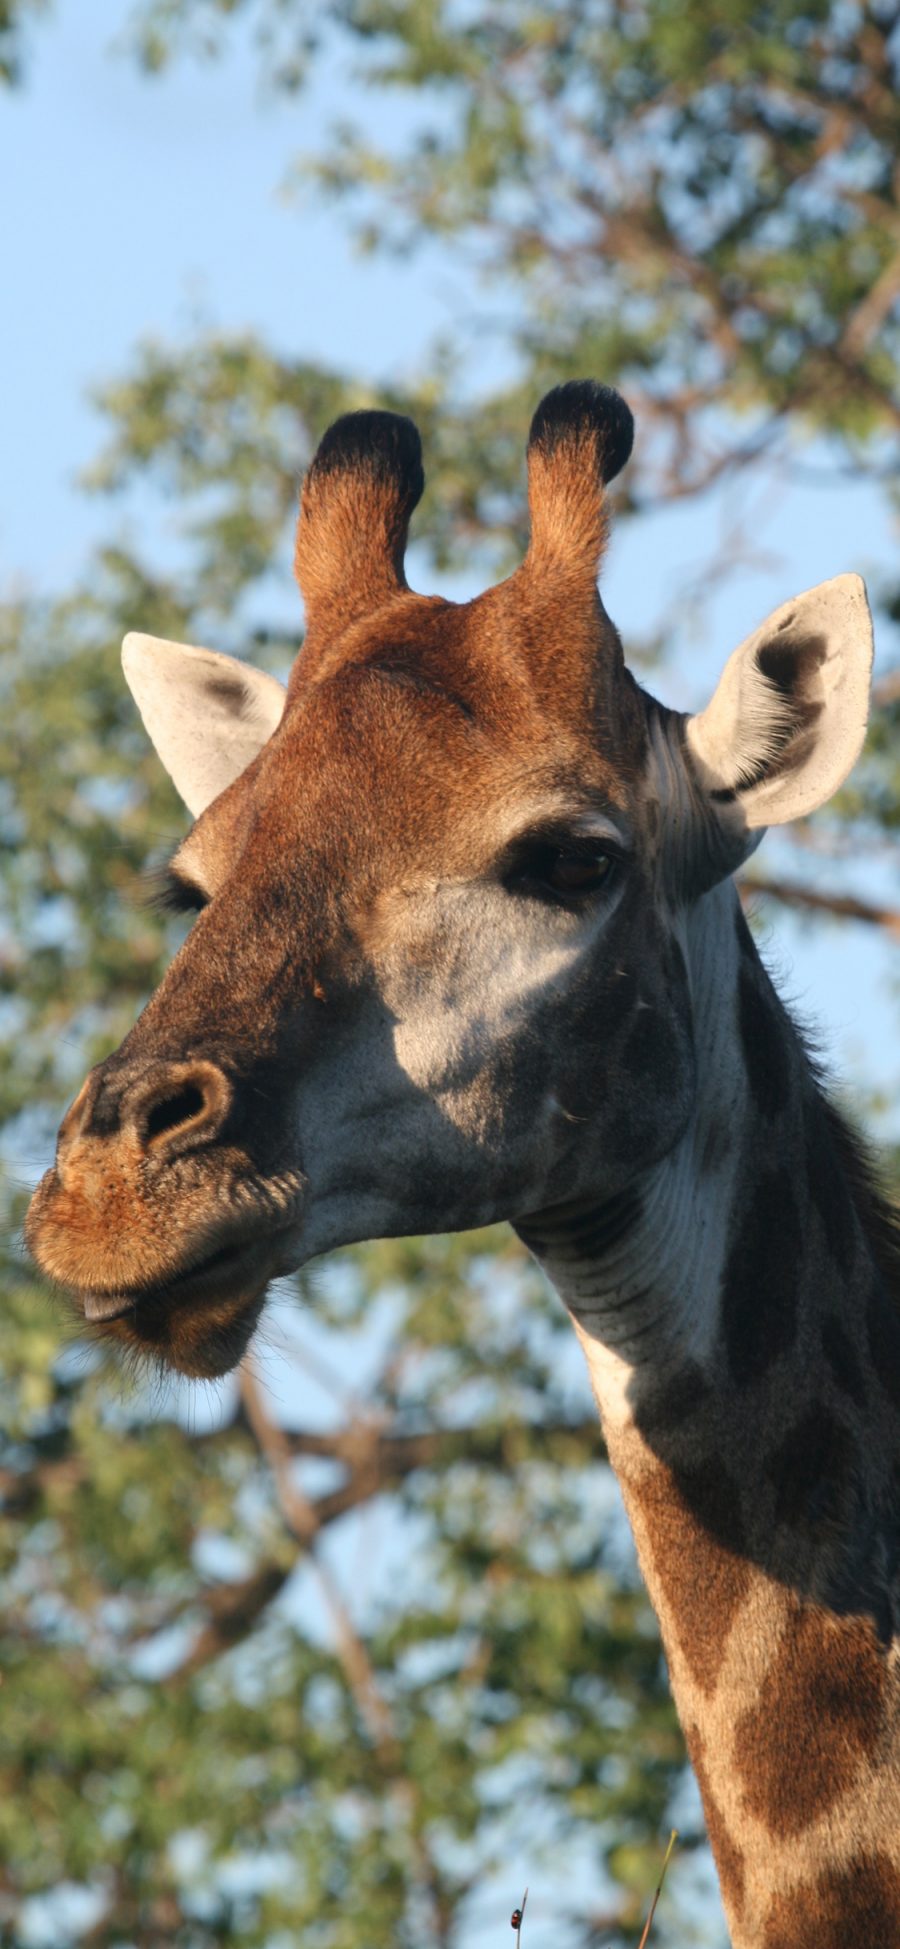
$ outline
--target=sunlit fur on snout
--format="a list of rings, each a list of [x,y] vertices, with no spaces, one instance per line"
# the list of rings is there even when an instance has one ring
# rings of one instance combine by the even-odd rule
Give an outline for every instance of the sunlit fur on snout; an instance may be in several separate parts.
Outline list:
[[[125,1349],[152,1358],[191,1377],[213,1378],[230,1370],[242,1356],[258,1321],[269,1280],[280,1270],[284,1235],[299,1201],[300,1185],[296,1172],[261,1180],[245,1150],[216,1139],[226,1131],[233,1090],[223,1072],[209,1061],[160,1064],[117,1097],[114,1108],[103,1102],[103,1068],[90,1075],[60,1129],[55,1170],[45,1176],[28,1213],[26,1238],[48,1276],[71,1293],[88,1328]]]

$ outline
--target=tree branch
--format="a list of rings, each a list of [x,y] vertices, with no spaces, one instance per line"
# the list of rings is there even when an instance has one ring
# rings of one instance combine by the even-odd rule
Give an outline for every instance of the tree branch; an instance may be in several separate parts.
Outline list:
[[[879,927],[892,937],[900,941],[900,910],[876,905],[853,896],[821,892],[805,886],[775,878],[754,875],[740,882],[741,899],[746,902],[759,895],[775,899],[787,905]]]
[[[249,1635],[263,1613],[283,1588],[294,1566],[271,1561],[263,1564],[249,1577],[234,1584],[215,1588],[206,1597],[208,1620],[174,1675],[175,1682],[182,1683]]]
[[[308,1554],[335,1629],[338,1654],[362,1718],[383,1761],[393,1766],[397,1756],[397,1742],[389,1710],[380,1692],[366,1646],[356,1630],[332,1572],[315,1549],[322,1518],[316,1503],[305,1495],[291,1472],[292,1450],[283,1430],[268,1414],[262,1392],[245,1362],[240,1371],[241,1395],[250,1426],[262,1454],[269,1463],[283,1519],[295,1542]]]

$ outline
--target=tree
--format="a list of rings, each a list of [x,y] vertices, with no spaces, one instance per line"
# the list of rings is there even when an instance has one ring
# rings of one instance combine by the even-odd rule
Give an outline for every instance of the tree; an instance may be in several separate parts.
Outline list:
[[[251,1365],[218,1420],[140,1382],[128,1394],[64,1328],[14,1244],[5,1255],[0,1474],[6,1505],[0,1931],[13,1949],[31,1939],[34,1896],[54,1898],[53,1942],[267,1946],[298,1939],[330,1949],[502,1940],[509,1909],[531,1883],[527,1926],[558,1943],[633,1942],[685,1766],[652,1620],[622,1544],[597,1428],[571,1378],[568,1326],[511,1240],[501,1233],[357,1249],[299,1283],[303,1312],[278,1305],[272,1323],[282,1406],[277,1417]],[[372,246],[410,249],[437,232],[515,294],[512,378],[487,399],[464,388],[459,355],[377,401],[415,412],[429,446],[431,490],[419,521],[438,562],[502,565],[523,540],[522,434],[541,387],[580,370],[620,380],[651,433],[623,512],[797,462],[801,437],[818,439],[817,464],[889,480],[897,440],[900,270],[896,8],[574,3],[504,0],[480,7],[253,0],[157,0],[141,12],[137,48],[155,71],[190,45],[211,50],[239,13],[254,21],[273,86],[314,86],[323,55],[359,65],[358,96],[404,90],[422,110],[389,157],[344,132],[311,169]],[[174,923],[139,902],[143,868],[182,830],[182,816],[136,724],[117,668],[120,636],[130,626],[242,648],[242,620],[254,619],[257,655],[283,671],[295,647],[264,611],[272,571],[283,563],[298,471],[328,420],[371,396],[354,375],[289,363],[255,341],[213,336],[183,348],[146,347],[104,398],[111,433],[91,483],[114,498],[135,477],[160,483],[184,511],[178,574],[112,545],[65,600],[8,604],[0,620],[0,1006],[8,1034],[0,1068],[9,1227],[20,1223],[26,1174],[85,1065],[118,1042],[172,948]],[[781,895],[839,912],[840,902],[807,871],[812,849],[875,854],[897,827],[897,675],[885,679],[868,758],[834,812],[799,839]],[[364,1402],[343,1381],[354,1346],[369,1370]],[[702,1834],[691,1802],[683,1826],[682,1880]],[[897,928],[897,914],[862,898],[857,920]],[[572,1867],[587,1842],[592,1870],[584,1893]],[[369,1563],[369,1593],[353,1591],[356,1561]],[[684,1908],[671,1940],[692,1939]]]
[[[305,161],[305,173],[348,203],[363,244],[409,248],[436,233],[474,254],[486,276],[511,285],[523,302],[511,335],[522,360],[524,402],[553,377],[590,370],[627,379],[644,423],[657,429],[633,500],[700,492],[725,471],[755,465],[799,429],[826,429],[839,438],[847,462],[885,474],[885,440],[900,431],[900,213],[896,175],[900,120],[897,89],[900,13],[892,0],[846,7],[819,0],[799,10],[787,0],[715,0],[709,7],[673,7],[668,0],[576,0],[493,0],[475,9],[447,0],[409,7],[394,0],[337,0],[323,7],[208,0],[144,0],[137,40],[145,60],[158,67],[203,29],[241,12],[255,17],[274,86],[298,87],[331,38],[356,55],[365,87],[422,99],[422,111],[392,149],[375,149],[350,121],[337,128],[330,152]]]
[[[0,0],[0,84],[14,84],[20,80],[22,68],[22,50],[29,18],[45,11],[47,0]]]

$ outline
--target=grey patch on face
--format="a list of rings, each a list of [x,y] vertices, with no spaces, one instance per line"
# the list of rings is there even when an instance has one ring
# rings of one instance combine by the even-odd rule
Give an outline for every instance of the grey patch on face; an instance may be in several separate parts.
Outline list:
[[[735,912],[735,930],[738,947],[742,955],[756,965],[759,959],[750,929],[741,906],[738,902]]]
[[[686,1006],[689,983],[685,957],[680,943],[675,935],[670,935],[665,946],[663,957],[670,993],[684,1000]]]
[[[638,1083],[664,1077],[668,1052],[671,1045],[671,1025],[661,1018],[652,1006],[647,1006],[634,1020],[626,1039],[623,1061],[626,1074]]]
[[[702,1178],[716,1173],[732,1150],[733,1140],[731,1129],[722,1118],[713,1118],[706,1130],[702,1147],[698,1157],[697,1168]]]

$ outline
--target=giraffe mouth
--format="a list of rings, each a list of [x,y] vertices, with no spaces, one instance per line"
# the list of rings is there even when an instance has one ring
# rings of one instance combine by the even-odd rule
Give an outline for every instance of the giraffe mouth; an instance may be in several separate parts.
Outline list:
[[[72,1295],[85,1323],[105,1337],[189,1378],[219,1378],[236,1365],[243,1355],[259,1319],[271,1279],[286,1268],[283,1231],[279,1234],[230,1240],[191,1262],[167,1279],[124,1289],[95,1287]]]
[[[144,1306],[166,1300],[198,1298],[223,1273],[230,1273],[239,1279],[244,1265],[254,1254],[254,1246],[231,1241],[199,1259],[169,1280],[129,1289],[96,1288],[83,1292],[79,1297],[85,1319],[92,1324],[104,1324],[125,1317]]]
[[[267,1177],[243,1170],[237,1196],[234,1181],[242,1157],[226,1159],[232,1170],[213,1184],[208,1171],[184,1182],[168,1200],[150,1194],[129,1152],[124,1157],[99,1140],[78,1168],[50,1169],[35,1192],[26,1220],[26,1240],[43,1273],[67,1299],[79,1324],[94,1336],[135,1356],[190,1377],[219,1378],[240,1361],[258,1321],[270,1281],[298,1263],[292,1242],[303,1208],[303,1186],[296,1171]]]

